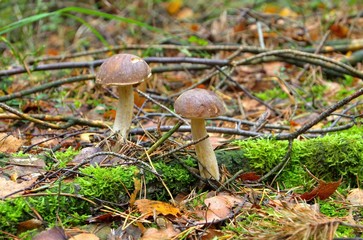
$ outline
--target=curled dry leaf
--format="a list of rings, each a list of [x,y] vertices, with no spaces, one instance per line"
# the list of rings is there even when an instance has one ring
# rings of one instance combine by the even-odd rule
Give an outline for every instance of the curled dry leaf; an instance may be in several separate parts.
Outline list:
[[[322,200],[326,199],[332,195],[340,185],[342,180],[341,178],[339,181],[335,182],[328,182],[328,183],[322,180],[319,180],[319,185],[310,192],[307,192],[299,196],[303,200],[309,201],[315,198],[315,197],[319,197]]]
[[[165,221],[165,227],[159,228],[160,229],[154,228],[148,228],[144,233],[141,239],[144,240],[152,240],[171,239],[178,235],[180,232],[181,231],[176,230],[171,222],[166,219],[164,219]]]

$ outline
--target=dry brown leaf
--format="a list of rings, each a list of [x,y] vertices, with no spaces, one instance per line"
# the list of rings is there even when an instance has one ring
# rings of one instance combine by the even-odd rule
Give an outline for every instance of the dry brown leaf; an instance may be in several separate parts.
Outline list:
[[[34,237],[33,240],[64,240],[68,239],[65,234],[64,230],[62,228],[58,227],[53,227],[53,228],[43,231]]]
[[[179,232],[175,230],[175,229],[171,227],[172,228],[160,229],[152,228],[148,228],[143,235],[144,236],[140,239],[143,240],[167,240],[172,238],[179,234]]]
[[[18,233],[21,233],[30,230],[39,228],[43,226],[43,222],[37,219],[29,219],[31,220],[24,221],[19,223],[17,226]]]
[[[19,148],[23,145],[24,141],[13,136],[5,133],[0,133],[0,152],[7,153],[13,153],[19,150]]]
[[[339,38],[346,38],[348,34],[349,30],[349,27],[345,25],[342,23],[336,23],[330,26],[330,31],[331,29],[332,34]]]
[[[363,191],[362,189],[356,188],[357,189],[352,189],[349,193],[347,197],[347,199],[351,204],[356,205],[363,205]]]
[[[260,179],[260,176],[255,173],[257,172],[245,172],[247,173],[242,173],[238,178],[242,180],[243,181],[256,181]]]
[[[193,11],[191,8],[184,8],[180,11],[179,12],[176,17],[178,20],[182,20],[193,17],[194,12]]]
[[[176,216],[181,214],[179,209],[171,205],[171,204],[159,201],[155,201],[146,199],[138,199],[140,200],[136,200],[134,205],[137,207],[138,211],[145,215],[144,217],[146,218],[155,214],[161,214],[165,216],[170,214],[171,215]]]
[[[68,239],[71,240],[86,240],[84,239],[91,240],[99,240],[99,236],[98,238],[96,235],[89,233],[83,233],[76,235]]]
[[[198,213],[200,214],[203,219],[197,222],[202,223],[210,223],[228,218],[232,212],[234,206],[243,202],[243,199],[233,196],[220,194],[220,195],[205,199],[204,202],[207,207],[208,208],[204,211]]]
[[[319,180],[319,185],[310,192],[307,192],[301,195],[300,196],[301,199],[308,201],[312,200],[313,198],[318,197],[322,200],[326,199],[332,195],[340,185],[342,180],[341,178],[339,181],[335,182],[328,182],[328,183],[322,180]]]
[[[10,180],[6,180],[5,178],[0,177],[0,190],[1,188],[0,194],[0,198],[17,191],[20,190],[24,189],[28,187],[35,182],[36,178],[32,179],[28,181],[24,181],[20,183],[14,182]],[[20,192],[14,195],[14,196],[22,194],[22,192]]]

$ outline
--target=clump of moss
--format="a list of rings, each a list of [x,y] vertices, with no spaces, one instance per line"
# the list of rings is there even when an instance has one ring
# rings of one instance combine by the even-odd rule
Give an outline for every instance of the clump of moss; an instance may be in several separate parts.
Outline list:
[[[363,169],[363,140],[361,136],[362,129],[354,128],[350,131],[330,134],[323,137],[299,141],[295,140],[293,144],[291,159],[279,178],[280,182],[284,183],[286,187],[294,187],[305,184],[312,179],[306,172],[305,167],[317,177],[326,181],[336,181],[343,176],[343,182],[350,185],[355,186],[357,181],[363,181],[363,176],[360,169]],[[248,161],[252,170],[263,174],[269,171],[283,160],[287,150],[288,142],[271,139],[257,139],[253,140],[237,141],[235,143],[240,146],[243,152],[244,161]]]
[[[117,203],[128,201],[128,194],[134,190],[134,178],[142,178],[141,174],[139,170],[136,166],[120,166],[109,168],[104,168],[97,166],[91,166],[82,169],[80,173],[84,174],[75,179],[75,183],[80,185],[80,194],[81,194],[87,197],[92,197]],[[174,161],[167,163],[161,161],[153,163],[155,169],[161,176],[166,185],[171,192],[176,194],[182,191],[189,189],[191,184],[195,182],[195,178],[180,164]],[[152,173],[147,171],[143,171],[145,177],[147,188],[147,193],[149,197],[156,197],[159,199],[163,199],[168,198],[167,193],[159,178]],[[187,159],[184,163],[188,166],[195,166],[195,162],[191,159]]]
[[[82,176],[76,178],[74,183],[79,184],[80,188],[80,194],[81,194],[87,197],[91,197],[99,199],[106,200],[110,202],[119,203],[125,201],[127,196],[127,192],[132,190],[134,183],[133,179],[137,175],[138,171],[137,167],[133,166],[123,167],[125,166],[119,166],[108,168],[104,168],[97,166],[90,166],[85,168],[81,169]]]
[[[194,176],[190,174],[190,172],[179,163],[174,161],[167,163],[159,161],[153,164],[156,170],[161,176],[166,185],[173,194],[176,194],[181,192],[190,190],[191,186],[193,186],[196,180]],[[150,192],[151,196],[155,195],[159,199],[164,199],[168,198],[166,190],[163,186],[160,181],[154,174],[148,173],[146,177],[147,184]],[[196,167],[196,163],[193,159],[189,158],[183,162],[189,167]]]
[[[63,226],[70,226],[79,224],[84,222],[84,221],[90,214],[90,203],[75,197],[65,196],[61,194],[59,195],[54,193],[74,193],[75,191],[74,185],[70,184],[61,184],[61,192],[58,185],[37,196],[29,197],[23,196],[12,199],[8,199],[4,201],[0,201],[0,223],[1,229],[15,235],[17,231],[17,225],[21,222],[34,218],[34,211],[36,211],[42,218],[47,226],[53,226],[60,220]]]

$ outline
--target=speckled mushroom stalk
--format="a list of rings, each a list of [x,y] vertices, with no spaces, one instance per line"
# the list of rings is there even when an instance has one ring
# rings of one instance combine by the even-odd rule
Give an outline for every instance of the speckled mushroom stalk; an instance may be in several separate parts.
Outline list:
[[[151,75],[151,70],[148,65],[143,59],[131,54],[118,54],[109,58],[101,65],[96,77],[96,83],[108,86],[116,86],[119,98],[116,107],[116,114],[113,128],[114,132],[119,133],[121,136],[123,141],[126,141],[130,127],[132,122],[134,102],[133,85],[140,83]]]
[[[194,141],[204,138],[207,134],[205,123],[205,118],[209,118],[216,117],[224,113],[225,109],[222,101],[218,98],[216,94],[210,91],[202,89],[193,89],[185,92],[178,97],[175,102],[174,105],[175,112],[184,117],[191,119],[191,127],[192,137]],[[217,160],[212,146],[208,138],[194,145],[198,159],[200,174],[203,178],[219,180],[220,176]]]

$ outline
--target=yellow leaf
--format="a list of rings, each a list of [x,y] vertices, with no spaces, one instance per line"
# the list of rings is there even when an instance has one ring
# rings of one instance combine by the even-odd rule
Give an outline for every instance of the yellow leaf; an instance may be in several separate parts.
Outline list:
[[[136,200],[134,205],[135,205],[140,213],[145,214],[145,218],[152,216],[155,214],[161,214],[165,216],[170,214],[171,215],[176,216],[181,214],[179,209],[171,205],[171,204],[159,201],[154,201],[146,199],[138,199],[140,200]]]
[[[298,14],[291,10],[290,8],[284,7],[279,13],[280,16],[283,17],[290,18],[294,18],[298,17]]]
[[[171,0],[171,1],[167,3],[166,8],[167,12],[171,15],[174,15],[178,13],[183,4],[182,0]]]

